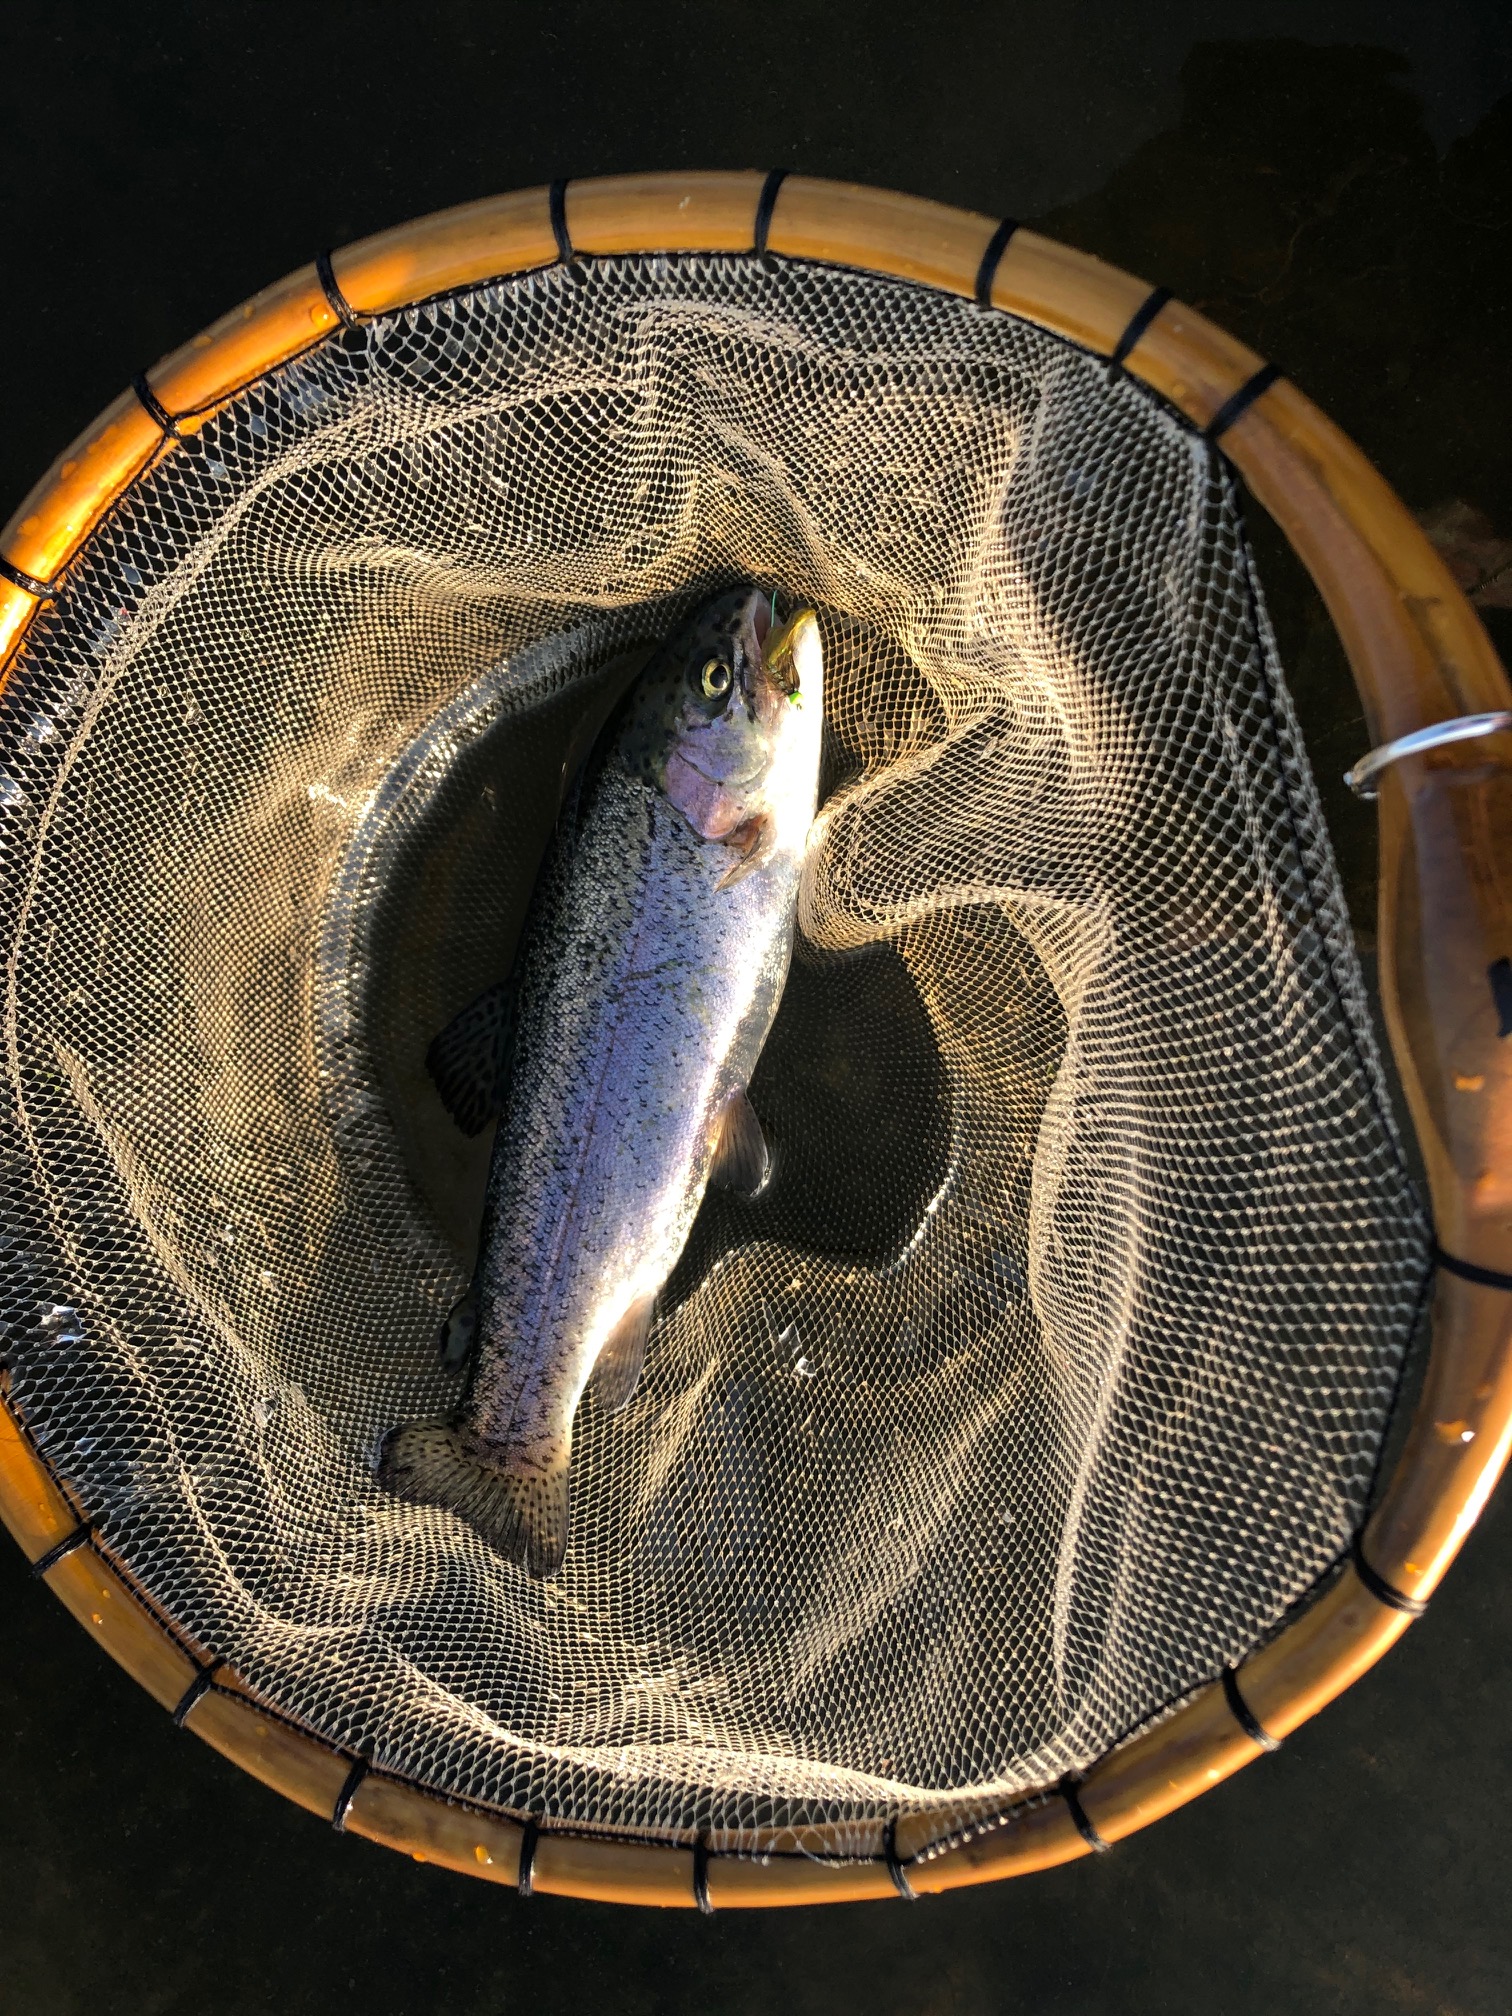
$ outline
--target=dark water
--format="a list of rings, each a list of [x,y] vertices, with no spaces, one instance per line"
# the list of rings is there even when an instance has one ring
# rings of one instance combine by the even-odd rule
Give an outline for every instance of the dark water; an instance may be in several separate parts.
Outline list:
[[[574,172],[783,163],[1027,217],[1183,294],[1279,362],[1357,438],[1448,549],[1508,657],[1512,627],[1512,535],[1512,18],[1503,1],[1291,0],[899,9],[706,6],[303,4],[88,7],[12,3],[0,28],[0,148],[7,212],[3,509],[138,367],[324,245],[472,196]],[[0,1867],[5,1903],[0,2012],[441,2012],[480,2016],[521,2009],[939,2012],[1503,2012],[1512,2007],[1512,1750],[1507,1743],[1512,1511],[1494,1503],[1431,1611],[1387,1661],[1272,1758],[1108,1856],[1012,1884],[923,1903],[714,1919],[516,1898],[332,1834],[179,1733],[0,1547]],[[1274,611],[1362,937],[1371,931],[1373,819],[1331,783],[1362,746],[1360,717],[1325,619],[1274,540],[1257,527]]]

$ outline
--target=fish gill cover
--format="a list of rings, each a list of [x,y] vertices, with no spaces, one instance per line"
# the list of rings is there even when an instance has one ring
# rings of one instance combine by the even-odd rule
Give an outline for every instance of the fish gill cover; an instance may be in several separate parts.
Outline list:
[[[6,943],[3,1323],[16,1403],[111,1545],[165,1610],[293,1717],[442,1791],[561,1821],[745,1846],[827,1822],[837,1844],[875,1854],[890,1816],[923,1803],[979,1813],[1078,1766],[1256,1643],[1344,1550],[1364,1505],[1424,1272],[1425,1236],[1390,1116],[1335,873],[1222,461],[1150,395],[1068,344],[1000,315],[886,279],[751,259],[640,259],[532,274],[344,330],[251,388],[128,493],[35,622],[0,712],[0,918]],[[471,1270],[489,1148],[452,1127],[423,1066],[435,1032],[506,969],[552,819],[563,754],[610,666],[716,592],[751,580],[821,611],[830,756],[788,990],[751,1088],[778,1170],[759,1200],[709,1199],[664,1301],[631,1405],[579,1421],[571,1543],[559,1577],[532,1581],[441,1508],[400,1502],[373,1481],[373,1452],[389,1427],[453,1404],[434,1339]]]

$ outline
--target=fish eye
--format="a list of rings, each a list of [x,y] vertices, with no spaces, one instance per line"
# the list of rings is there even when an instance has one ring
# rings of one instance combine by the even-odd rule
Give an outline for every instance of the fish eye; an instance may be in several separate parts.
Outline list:
[[[704,696],[711,699],[721,697],[730,691],[732,680],[731,668],[720,658],[712,658],[703,665],[699,683]]]

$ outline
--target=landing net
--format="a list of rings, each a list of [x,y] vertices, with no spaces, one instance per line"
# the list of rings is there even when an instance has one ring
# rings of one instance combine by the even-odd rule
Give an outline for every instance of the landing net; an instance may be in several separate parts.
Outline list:
[[[1426,1236],[1392,1123],[1340,890],[1224,461],[1183,420],[1106,364],[1029,325],[899,281],[751,258],[638,258],[535,273],[343,330],[259,382],[132,486],[34,624],[0,709],[0,922],[6,965],[0,1313],[15,1405],[116,1554],[158,1606],[289,1718],[431,1789],[554,1823],[669,1838],[877,1854],[888,1819],[924,1805],[970,1820],[1079,1768],[1255,1646],[1340,1557],[1361,1520],[1426,1266]],[[571,734],[618,659],[717,590],[749,580],[821,611],[831,744],[791,983],[751,1093],[780,1161],[761,1201],[710,1198],[667,1296],[630,1409],[578,1415],[569,1557],[555,1582],[532,1582],[443,1510],[393,1500],[370,1475],[385,1430],[456,1403],[434,1339],[472,1267],[489,1145],[456,1132],[423,1069],[429,1039],[509,964]]]

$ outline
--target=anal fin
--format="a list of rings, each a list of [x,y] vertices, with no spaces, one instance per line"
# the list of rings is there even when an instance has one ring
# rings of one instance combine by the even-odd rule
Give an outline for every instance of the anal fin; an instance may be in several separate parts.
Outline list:
[[[607,1413],[615,1413],[628,1404],[639,1378],[655,1306],[655,1295],[638,1298],[631,1304],[599,1352],[589,1382],[596,1404]]]
[[[456,1514],[504,1557],[523,1566],[532,1577],[543,1578],[556,1574],[564,1558],[568,1529],[569,1451],[564,1449],[557,1461],[538,1467],[496,1468],[476,1461],[463,1450],[452,1425],[443,1421],[421,1421],[396,1429],[385,1438],[376,1465],[377,1480],[396,1495],[412,1502],[442,1505]]]
[[[736,1089],[721,1108],[718,1134],[709,1182],[753,1199],[765,1186],[770,1174],[771,1160],[761,1124],[744,1089]]]

